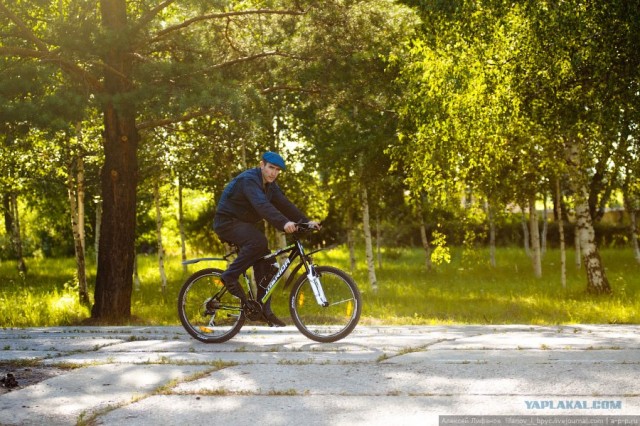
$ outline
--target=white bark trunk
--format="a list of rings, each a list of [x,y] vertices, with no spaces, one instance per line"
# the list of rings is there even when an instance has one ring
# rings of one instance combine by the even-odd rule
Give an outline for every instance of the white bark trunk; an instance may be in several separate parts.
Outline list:
[[[13,193],[9,195],[10,213],[12,220],[12,234],[11,239],[17,262],[17,270],[26,275],[27,269],[23,254],[23,246],[21,234],[21,230],[17,195]]]
[[[539,228],[538,221],[538,217],[535,205],[535,197],[532,197],[529,201],[530,230],[531,253],[531,257],[535,278],[542,278],[541,252]]]
[[[187,260],[186,251],[186,238],[184,226],[183,201],[183,191],[182,184],[180,179],[178,179],[178,221],[180,238],[181,246],[181,260],[183,261]],[[187,264],[182,264],[183,273],[187,274]]]
[[[74,247],[76,264],[76,275],[78,282],[78,295],[80,303],[87,305],[90,303],[88,293],[86,275],[85,253],[84,242],[84,233],[81,227],[84,222],[80,217],[84,214],[84,208],[81,208],[81,202],[84,198],[84,192],[82,157],[78,157],[76,161],[77,168],[76,181],[74,185],[74,169],[71,164],[68,171],[67,187],[68,191],[68,198],[70,209],[71,224],[74,243]]]
[[[529,226],[527,223],[524,207],[522,210],[522,221],[524,249],[527,256],[531,257],[530,243]]]
[[[564,223],[562,215],[562,200],[560,188],[559,179],[556,182],[556,213],[558,220],[558,225],[560,245],[561,271],[561,283],[563,288],[566,288],[566,255],[565,242],[564,227]]]
[[[579,235],[579,245],[582,251],[585,266],[587,274],[587,291],[600,294],[605,293],[610,293],[611,289],[603,266],[595,240],[595,234],[589,209],[588,200],[589,195],[585,181],[581,177],[583,174],[581,169],[580,156],[580,148],[577,142],[572,141],[568,147],[567,153],[568,155],[567,159],[569,164],[573,169],[571,175],[574,194],[577,226],[577,231]]]
[[[286,235],[285,233],[280,231],[276,231],[276,236],[278,247],[278,248],[282,248],[286,247],[287,244]],[[288,256],[285,252],[279,256],[278,260],[280,265],[282,265],[285,260]],[[285,277],[289,277],[292,269],[288,269],[285,273]]]
[[[625,208],[629,216],[630,224],[629,228],[632,248],[634,252],[635,261],[640,264],[640,248],[638,238],[638,233],[637,210],[635,207],[637,204],[636,200],[633,199],[631,195],[628,194],[628,190],[623,191],[624,201]]]
[[[362,192],[363,224],[363,228],[365,240],[365,247],[369,282],[374,293],[377,292],[378,287],[376,275],[373,249],[372,244],[372,237],[370,227],[370,222],[367,189],[365,187]]]
[[[631,210],[629,213],[631,224],[630,229],[631,227],[631,235],[632,245],[634,252],[635,259],[640,265],[640,248],[638,240],[637,216],[635,210]]]
[[[426,231],[426,224],[424,218],[423,210],[421,204],[422,200],[420,200],[418,206],[418,212],[420,223],[420,232],[422,245],[425,253],[425,266],[428,271],[433,269],[433,265],[431,255],[432,251],[431,250]]]
[[[134,253],[133,274],[134,290],[136,291],[140,291],[141,287],[141,282],[139,277],[138,268],[138,257],[137,253]]]
[[[98,260],[99,248],[100,236],[100,232],[102,220],[102,200],[97,196],[95,200],[96,205],[95,220],[95,227],[94,246],[95,258],[96,264]]]
[[[350,271],[352,275],[354,274],[357,266],[355,251],[355,244],[353,227],[353,223],[351,219],[351,215],[348,216],[347,231],[347,243],[349,252],[350,264]]]
[[[157,181],[154,185],[154,198],[156,214],[156,227],[158,258],[158,264],[161,281],[161,286],[162,294],[166,296],[167,279],[164,264],[164,254],[162,234],[162,226],[163,222],[160,205],[160,198],[159,185]]]
[[[576,223],[574,227],[574,254],[575,252],[574,262],[577,269],[580,269],[582,265],[582,252],[580,244],[580,233],[578,228],[578,224]]]
[[[381,236],[380,223],[379,216],[380,215],[376,214],[376,251],[378,267],[380,269],[382,269],[382,265],[381,244]]]
[[[486,206],[488,218],[489,226],[489,237],[490,259],[490,263],[492,267],[497,267],[496,256],[496,234],[495,219],[494,208],[491,203],[487,202]]]
[[[547,198],[546,193],[543,196],[543,226],[541,234],[541,256],[543,257],[546,252],[547,248],[548,219]]]

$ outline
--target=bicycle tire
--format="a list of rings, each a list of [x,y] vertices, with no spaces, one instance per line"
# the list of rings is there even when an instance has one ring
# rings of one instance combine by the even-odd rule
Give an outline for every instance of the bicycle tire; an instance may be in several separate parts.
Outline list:
[[[314,341],[325,343],[335,342],[349,335],[356,326],[360,318],[362,306],[361,295],[355,282],[348,274],[341,270],[330,266],[319,266],[314,268],[319,276],[328,303],[326,307],[319,305],[316,300],[307,275],[300,276],[294,285],[290,294],[289,305],[291,316],[295,325],[302,334]]]
[[[219,343],[226,342],[237,334],[245,323],[245,317],[239,299],[231,294],[226,290],[220,277],[223,271],[215,268],[208,268],[196,272],[187,278],[180,291],[178,298],[178,312],[181,323],[187,332],[197,340],[207,343]]]

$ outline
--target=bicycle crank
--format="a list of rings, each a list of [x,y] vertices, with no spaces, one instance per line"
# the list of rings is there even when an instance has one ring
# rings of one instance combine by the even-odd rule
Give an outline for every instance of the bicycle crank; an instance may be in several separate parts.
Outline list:
[[[244,306],[244,313],[247,318],[251,321],[257,321],[261,319],[263,315],[262,310],[262,305],[258,302],[254,300],[247,300]]]

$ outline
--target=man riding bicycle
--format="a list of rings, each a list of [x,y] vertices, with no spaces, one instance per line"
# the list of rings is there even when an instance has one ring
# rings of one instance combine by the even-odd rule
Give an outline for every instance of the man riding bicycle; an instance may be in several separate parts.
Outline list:
[[[258,229],[257,224],[264,219],[277,229],[291,234],[297,230],[296,222],[308,222],[310,226],[319,229],[319,223],[308,219],[283,193],[275,181],[281,172],[286,170],[284,159],[276,152],[265,152],[258,167],[244,171],[230,181],[225,188],[217,206],[213,227],[216,233],[222,241],[234,244],[239,248],[238,256],[220,276],[230,293],[239,298],[244,307],[248,298],[237,280],[249,267],[253,266],[255,282],[260,284],[271,266],[260,258],[270,253],[266,236]],[[286,324],[276,316],[271,309],[271,298],[263,305],[263,315],[269,325],[282,327]],[[265,287],[258,285],[258,301],[265,295]]]

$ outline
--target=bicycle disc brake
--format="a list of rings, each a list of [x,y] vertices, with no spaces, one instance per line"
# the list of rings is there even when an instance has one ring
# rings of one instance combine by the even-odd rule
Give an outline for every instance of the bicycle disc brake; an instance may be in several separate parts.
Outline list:
[[[263,315],[262,312],[262,307],[260,303],[254,300],[248,300],[244,306],[244,311],[245,315],[249,320],[253,321],[257,321],[261,319]]]

